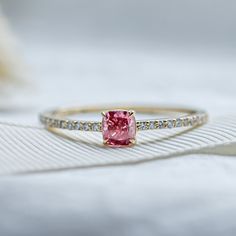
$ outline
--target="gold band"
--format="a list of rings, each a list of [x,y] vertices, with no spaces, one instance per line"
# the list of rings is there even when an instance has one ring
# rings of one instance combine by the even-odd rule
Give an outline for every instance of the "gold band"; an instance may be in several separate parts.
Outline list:
[[[40,119],[41,123],[50,128],[56,128],[74,130],[100,132],[102,131],[102,122],[96,121],[91,121],[77,120],[67,119],[68,116],[73,115],[85,113],[92,113],[105,111],[110,110],[127,110],[145,114],[168,114],[171,116],[167,118],[163,118],[139,120],[136,121],[136,125],[137,131],[149,130],[156,129],[173,128],[184,127],[192,127],[196,126],[201,125],[207,122],[208,116],[205,111],[197,110],[182,108],[158,107],[140,106],[134,106],[116,107],[96,107],[74,108],[58,109],[46,112],[40,115]],[[172,117],[173,113],[177,114]],[[183,113],[180,116],[179,113]]]

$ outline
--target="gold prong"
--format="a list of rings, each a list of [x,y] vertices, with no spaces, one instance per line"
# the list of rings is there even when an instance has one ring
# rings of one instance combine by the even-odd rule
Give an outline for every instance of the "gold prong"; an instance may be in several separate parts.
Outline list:
[[[103,144],[106,145],[107,145],[108,140],[103,140]]]
[[[136,139],[131,139],[130,142],[132,145],[136,144]]]
[[[134,110],[130,110],[128,111],[130,116],[134,116],[135,115],[135,111]]]
[[[104,111],[102,111],[101,114],[104,118],[106,116],[106,112]]]

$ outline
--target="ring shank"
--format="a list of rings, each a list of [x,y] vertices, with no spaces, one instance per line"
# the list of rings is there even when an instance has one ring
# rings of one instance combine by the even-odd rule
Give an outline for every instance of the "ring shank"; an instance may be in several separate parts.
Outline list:
[[[133,110],[136,112],[150,114],[170,113],[174,113],[172,112],[179,113],[183,113],[192,114],[197,113],[197,110],[190,109],[184,108],[163,107],[154,107],[134,106],[123,106],[119,107],[119,106],[114,108],[114,106],[112,107],[106,106],[108,107],[96,107],[74,108],[58,109],[50,112],[53,113],[55,115],[66,116],[71,115],[84,113],[88,113],[101,112],[107,110]]]
[[[174,117],[162,119],[161,118],[153,119],[137,120],[136,123],[137,129],[138,131],[154,129],[172,128],[192,126],[195,126],[203,124],[207,122],[208,116],[206,112],[198,110],[184,108],[168,107],[139,106],[124,106],[112,107],[106,106],[108,107],[89,107],[58,109],[46,112],[40,115],[40,119],[41,123],[50,128],[58,128],[72,130],[90,131],[101,132],[102,122],[92,121],[75,120],[67,119],[67,116],[86,113],[92,113],[113,110],[132,110],[138,113],[149,114],[170,114],[177,113],[179,114],[174,116]],[[182,113],[180,116],[179,113]]]

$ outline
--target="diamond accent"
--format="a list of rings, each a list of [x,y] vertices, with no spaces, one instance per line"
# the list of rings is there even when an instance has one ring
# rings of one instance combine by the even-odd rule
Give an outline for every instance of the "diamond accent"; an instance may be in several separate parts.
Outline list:
[[[149,129],[155,129],[156,128],[155,123],[155,121],[150,121],[149,125]]]
[[[101,130],[101,125],[100,127],[99,123],[96,123],[92,124],[92,130],[96,132],[97,130],[97,132]]]
[[[146,122],[140,122],[140,126],[139,126],[141,130],[146,130],[147,129]]]
[[[164,122],[163,121],[159,121],[158,127],[159,129],[163,129],[164,127]]]
[[[90,130],[90,126],[89,123],[85,122],[83,125],[83,130],[85,131],[89,131]]]
[[[70,121],[67,126],[67,127],[69,130],[73,130],[73,125]]]
[[[173,128],[173,120],[168,120],[167,122],[167,126],[169,129]]]
[[[182,121],[179,117],[176,121],[176,127],[182,127]]]
[[[186,118],[183,120],[183,124],[185,127],[188,126],[188,118]]]

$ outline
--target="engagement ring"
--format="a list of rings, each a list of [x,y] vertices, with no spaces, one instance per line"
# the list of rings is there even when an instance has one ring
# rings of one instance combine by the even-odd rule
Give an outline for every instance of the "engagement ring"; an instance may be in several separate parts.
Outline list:
[[[104,144],[110,147],[126,147],[134,145],[136,142],[136,133],[140,131],[167,129],[186,127],[196,127],[207,122],[208,117],[205,111],[182,108],[171,108],[130,106],[132,107],[103,107],[81,108],[58,109],[46,112],[40,115],[40,122],[45,125],[46,128],[55,128],[62,129],[83,131],[102,132],[103,140]],[[69,116],[85,113],[97,113],[99,112],[102,117],[101,121],[88,121],[84,120],[70,119]],[[136,120],[136,113],[144,114],[145,115],[149,114],[152,118],[146,119]],[[156,118],[152,116],[156,114]],[[164,114],[166,118],[162,118]]]

